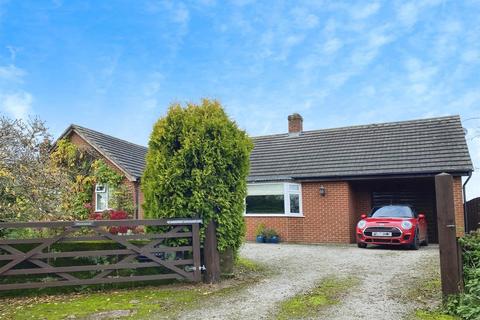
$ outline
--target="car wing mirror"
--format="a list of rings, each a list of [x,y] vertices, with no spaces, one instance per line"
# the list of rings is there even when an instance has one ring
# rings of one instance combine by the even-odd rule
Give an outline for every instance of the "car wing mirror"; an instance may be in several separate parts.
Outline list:
[[[366,214],[362,214],[361,217],[361,219],[363,219],[367,218],[367,215]]]
[[[425,215],[422,213],[421,212],[418,216],[419,219],[425,219]]]

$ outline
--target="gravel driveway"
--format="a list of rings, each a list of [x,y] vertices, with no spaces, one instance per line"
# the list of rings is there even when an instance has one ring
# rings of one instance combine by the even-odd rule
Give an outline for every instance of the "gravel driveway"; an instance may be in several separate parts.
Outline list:
[[[330,306],[318,319],[401,319],[410,313],[415,307],[415,303],[398,297],[399,292],[407,292],[412,282],[420,281],[438,267],[438,246],[423,247],[417,251],[374,248],[360,249],[353,245],[298,245],[286,244],[272,245],[248,243],[244,245],[241,251],[242,256],[265,264],[271,268],[276,269],[278,273],[244,290],[218,300],[213,300],[201,309],[181,315],[183,319],[267,319],[272,317],[279,302],[311,288],[321,279],[330,276],[357,276],[361,283],[345,295],[339,304]]]

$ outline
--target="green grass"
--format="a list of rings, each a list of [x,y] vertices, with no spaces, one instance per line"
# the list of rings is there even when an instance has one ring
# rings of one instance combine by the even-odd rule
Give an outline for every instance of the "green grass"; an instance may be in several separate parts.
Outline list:
[[[419,304],[419,308],[411,314],[407,315],[406,319],[411,320],[456,320],[457,318],[445,313],[442,307],[442,299],[440,275],[437,264],[432,265],[428,264],[424,266],[418,266],[419,269],[423,269],[426,274],[426,278],[418,279],[409,284],[409,289],[401,294],[398,298],[402,300],[412,300]]]
[[[417,310],[415,313],[415,316],[417,320],[455,320],[459,318],[457,318],[452,316],[436,311]]]
[[[181,310],[195,305],[205,293],[200,289],[181,289],[177,290],[173,289],[164,290],[156,288],[147,288],[143,289],[127,290],[109,292],[102,292],[79,296],[75,296],[53,301],[24,306],[14,312],[3,314],[2,317],[21,320],[26,319],[64,319],[69,316],[83,317],[101,312],[116,310],[132,310],[135,312],[131,318],[145,318],[154,313],[159,313],[171,316],[175,315],[176,310]]]
[[[267,271],[266,267],[263,265],[251,260],[245,258],[239,257],[238,257],[235,262],[236,266],[239,269],[236,271],[247,272],[254,272],[263,273]]]
[[[419,281],[414,285],[412,285],[408,294],[410,298],[411,298],[425,304],[430,300],[434,300],[441,301],[441,282],[438,275],[431,275],[431,278],[423,281]]]
[[[20,320],[29,319],[64,319],[70,316],[81,318],[90,316],[94,318],[98,313],[122,310],[127,310],[131,313],[121,319],[148,319],[155,315],[156,317],[169,318],[175,317],[179,312],[198,307],[207,299],[231,294],[264,276],[265,268],[247,259],[239,259],[235,266],[235,277],[231,278],[216,286],[200,284],[191,284],[179,283],[154,287],[147,287],[124,289],[93,290],[88,288],[83,292],[60,292],[56,294],[31,294],[36,291],[27,292],[23,297],[11,297],[0,300],[0,319],[16,319]]]
[[[334,304],[339,303],[339,298],[352,287],[358,284],[358,279],[350,277],[341,279],[332,277],[323,280],[314,288],[308,292],[299,294],[289,299],[282,302],[275,318],[279,320],[290,319],[298,319],[310,317],[317,315],[323,308]]]

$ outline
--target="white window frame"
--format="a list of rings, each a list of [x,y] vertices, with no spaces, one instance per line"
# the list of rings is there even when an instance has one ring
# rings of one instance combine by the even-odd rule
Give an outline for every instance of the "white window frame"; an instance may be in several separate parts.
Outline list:
[[[107,184],[96,184],[95,187],[95,212],[102,212],[109,209],[109,189]],[[100,193],[105,194],[106,204],[106,208],[103,209],[99,209],[98,205],[98,201],[97,194],[99,194]],[[103,187],[103,191],[99,191],[100,186],[101,187]]]
[[[284,182],[271,182],[267,183],[255,183],[247,184],[247,188],[251,186],[279,184],[283,184],[283,189],[284,203],[285,213],[264,214],[266,213],[246,213],[246,198],[245,201],[245,205],[244,216],[247,217],[303,217],[302,196],[302,186],[300,183]],[[290,213],[290,194],[299,194],[299,213]],[[290,191],[290,185],[295,185],[299,186],[299,191]]]

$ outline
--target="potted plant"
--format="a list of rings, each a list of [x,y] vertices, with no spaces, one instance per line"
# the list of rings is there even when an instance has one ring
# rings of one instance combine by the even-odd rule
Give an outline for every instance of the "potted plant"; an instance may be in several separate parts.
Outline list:
[[[259,243],[264,243],[266,238],[266,233],[265,235],[266,229],[266,227],[264,223],[260,223],[256,228],[256,242]]]
[[[279,243],[280,239],[278,233],[273,229],[267,229],[265,233],[266,242],[269,243]]]

